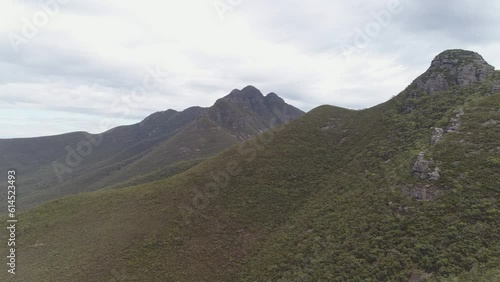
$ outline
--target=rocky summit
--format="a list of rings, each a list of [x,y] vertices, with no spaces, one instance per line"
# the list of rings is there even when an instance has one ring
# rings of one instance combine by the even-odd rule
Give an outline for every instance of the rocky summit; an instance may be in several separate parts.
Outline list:
[[[484,60],[482,56],[475,52],[462,50],[448,50],[438,55],[432,60],[431,67],[421,76],[417,78],[415,82],[419,89],[426,91],[428,93],[432,93],[438,91],[444,91],[455,85],[461,86],[465,86],[485,80],[488,76],[494,72],[494,67],[490,65]]]
[[[247,139],[253,136],[256,132],[261,133],[275,126],[287,123],[303,114],[302,111],[290,105],[286,104],[284,100],[274,93],[270,93],[265,96],[254,86],[247,86],[241,90],[235,89],[228,95],[216,101],[214,105],[208,112],[209,116],[215,121],[228,127],[243,132],[239,137],[243,139]],[[254,132],[246,132],[250,130]]]

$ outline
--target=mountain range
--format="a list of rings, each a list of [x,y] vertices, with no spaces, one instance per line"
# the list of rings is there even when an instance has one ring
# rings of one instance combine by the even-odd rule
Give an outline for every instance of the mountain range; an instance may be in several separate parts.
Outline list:
[[[19,191],[19,208],[25,209],[62,196],[76,193],[92,191],[115,185],[127,186],[126,182],[140,183],[169,176],[187,169],[204,159],[214,155],[231,145],[245,140],[279,125],[284,124],[302,115],[302,111],[285,103],[283,99],[273,92],[265,96],[252,85],[240,90],[235,89],[228,95],[216,101],[210,108],[192,107],[180,112],[173,110],[154,113],[138,124],[115,128],[101,134],[90,134],[86,132],[77,132],[56,136],[20,139],[0,140],[0,169],[5,171],[15,167],[21,177],[18,184],[24,188]],[[0,207],[4,210],[6,195],[2,195]]]
[[[365,110],[352,110],[325,105],[303,114],[271,93],[264,97],[253,87],[233,92],[208,109],[194,108],[181,113],[170,111],[155,114],[137,125],[115,129],[104,134],[103,143],[75,172],[79,174],[65,181],[81,190],[114,185],[136,174],[143,175],[185,160],[184,150],[195,163],[180,165],[179,173],[166,175],[158,174],[99,191],[62,197],[27,210],[19,215],[19,270],[15,281],[412,281],[500,281],[500,74],[477,53],[463,50],[447,50],[435,57],[429,68],[398,95],[386,102]],[[68,140],[79,142],[83,133],[30,140],[2,140],[2,156],[18,152],[11,167],[24,166],[34,180],[56,160],[62,160]],[[26,144],[36,144],[37,159],[28,155]],[[14,281],[5,271],[0,276],[1,281]],[[210,144],[209,131],[221,146]],[[0,253],[7,253],[6,246],[1,244]]]

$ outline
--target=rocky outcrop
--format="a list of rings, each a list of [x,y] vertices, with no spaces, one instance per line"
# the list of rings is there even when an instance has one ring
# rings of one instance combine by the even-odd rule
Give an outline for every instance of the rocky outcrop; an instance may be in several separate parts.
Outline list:
[[[448,90],[450,86],[448,82],[443,73],[439,73],[435,72],[437,73],[432,73],[427,77],[425,79],[417,80],[416,83],[417,87],[429,93]]]
[[[431,93],[439,91],[444,91],[455,85],[462,86],[467,86],[482,81],[494,72],[494,68],[485,61],[478,53],[462,50],[448,50],[435,57],[431,64],[431,66],[424,74],[417,78],[414,82],[418,89]],[[417,95],[417,91],[411,95]]]
[[[429,180],[433,181],[437,181],[440,177],[440,173],[441,171],[439,167],[435,167],[435,168],[432,172],[428,173]]]
[[[492,91],[493,93],[500,92],[500,81],[495,81],[494,85],[492,87]]]
[[[447,128],[445,132],[448,133],[453,133],[458,132],[459,129],[461,125],[461,118],[464,114],[464,110],[462,109],[460,109],[455,112],[455,117],[451,118],[450,120],[450,124]]]
[[[450,122],[446,129],[434,127],[431,128],[431,140],[430,142],[432,146],[435,145],[441,141],[445,134],[450,133],[454,133],[459,131],[461,124],[461,119],[462,117],[465,113],[463,109],[462,108],[455,111],[455,116],[451,118],[450,117],[449,123]]]
[[[414,164],[412,168],[412,174],[418,177],[422,180],[428,180],[435,181],[439,179],[441,170],[440,170],[438,166],[431,170],[431,166],[435,163],[432,159],[429,160],[425,158],[425,152],[420,152],[415,163]]]
[[[425,154],[424,152],[420,152],[418,156],[416,161],[412,169],[414,175],[415,175],[421,178],[421,179],[425,179],[426,178],[425,176],[427,173],[429,169],[430,163],[431,162],[425,159]]]
[[[444,134],[444,130],[441,128],[434,128],[434,127],[430,129],[432,130],[431,137],[431,145],[435,145],[436,144],[442,139]]]

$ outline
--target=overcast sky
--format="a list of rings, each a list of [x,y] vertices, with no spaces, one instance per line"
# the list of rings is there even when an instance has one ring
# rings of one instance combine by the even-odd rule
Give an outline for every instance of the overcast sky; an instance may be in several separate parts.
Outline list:
[[[306,111],[323,104],[329,104],[355,109],[366,108],[385,101],[402,91],[414,78],[427,69],[433,57],[446,49],[462,48],[477,51],[492,65],[500,67],[500,1],[444,0],[378,0],[374,1],[298,0],[182,0],[153,1],[107,0],[0,0],[0,138],[41,136],[81,130],[99,134],[110,126],[135,123],[154,112],[169,109],[182,110],[190,106],[211,106],[216,99],[228,94],[233,89],[253,85],[264,93],[275,92],[288,102]],[[113,121],[105,126],[103,120]]]

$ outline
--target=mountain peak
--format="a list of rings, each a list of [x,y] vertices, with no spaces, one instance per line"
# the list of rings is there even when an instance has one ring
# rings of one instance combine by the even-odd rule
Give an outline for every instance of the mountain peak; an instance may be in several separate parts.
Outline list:
[[[439,68],[443,68],[447,69],[455,67],[463,66],[471,63],[475,63],[479,65],[491,67],[484,59],[479,53],[471,51],[458,49],[451,49],[445,51],[441,53],[435,57],[431,64],[431,68],[434,67]]]
[[[245,93],[253,93],[257,92],[260,93],[260,90],[259,90],[255,87],[251,85],[247,85],[249,86],[244,87],[241,91]]]
[[[218,100],[215,104],[223,102],[222,101],[237,105],[240,107],[245,108],[251,109],[256,112],[266,111],[269,109],[273,109],[277,107],[281,108],[285,106],[288,106],[283,99],[274,92],[270,93],[265,96],[262,94],[260,90],[253,86],[250,85],[245,87],[241,90],[236,89],[232,91],[226,96]]]
[[[267,130],[273,126],[288,122],[304,114],[301,110],[287,104],[284,100],[274,93],[271,93],[265,96],[256,87],[249,85],[240,90],[236,89],[226,96],[217,100],[215,104],[210,108],[212,118],[219,123],[227,125],[230,128],[254,128],[259,131],[263,131]]]
[[[434,58],[429,69],[417,79],[415,81],[416,86],[421,90],[423,90],[429,93],[448,90],[451,86],[467,86],[485,79],[492,73],[494,72],[494,67],[488,64],[481,55],[475,52],[471,51],[456,49],[448,50],[441,53]]]
[[[234,98],[239,99],[243,98],[244,99],[252,98],[257,99],[263,99],[264,97],[262,93],[256,87],[249,85],[240,90],[239,89],[235,89],[222,99],[224,99],[229,100]]]

